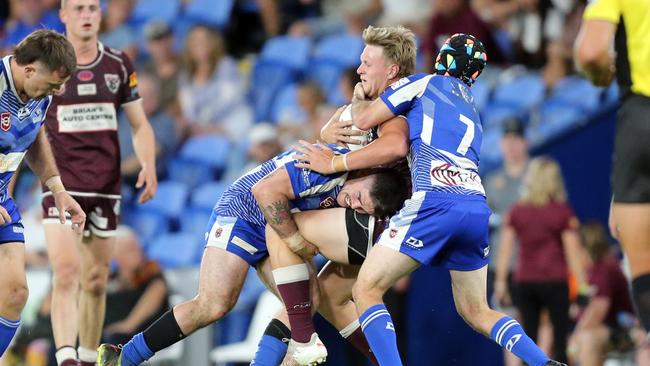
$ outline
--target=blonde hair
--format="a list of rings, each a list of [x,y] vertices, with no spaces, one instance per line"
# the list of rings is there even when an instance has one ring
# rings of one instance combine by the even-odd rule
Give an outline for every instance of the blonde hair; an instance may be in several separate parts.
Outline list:
[[[382,47],[384,57],[390,62],[395,64],[400,68],[397,77],[404,77],[415,73],[416,55],[417,48],[414,35],[412,31],[402,26],[378,27],[368,26],[363,32],[363,40],[366,45],[372,45]]]
[[[525,180],[524,190],[521,199],[522,202],[536,206],[543,206],[551,202],[566,202],[567,196],[559,164],[554,160],[548,157],[539,157],[532,160],[529,165]]]
[[[182,57],[183,63],[190,77],[194,77],[198,67],[197,63],[192,59],[190,47],[189,38],[196,32],[200,30],[206,31],[208,35],[208,44],[205,44],[204,47],[211,47],[212,51],[209,58],[210,66],[210,74],[214,73],[220,60],[226,55],[225,44],[222,35],[216,30],[208,26],[198,24],[194,26],[187,35],[185,49]]]

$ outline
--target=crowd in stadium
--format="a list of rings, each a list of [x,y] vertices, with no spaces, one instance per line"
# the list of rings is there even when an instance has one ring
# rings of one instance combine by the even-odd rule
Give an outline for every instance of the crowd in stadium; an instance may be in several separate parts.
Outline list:
[[[619,105],[619,89],[615,82],[606,87],[595,87],[575,70],[574,45],[587,3],[582,0],[101,0],[100,43],[123,53],[132,61],[144,114],[153,128],[158,189],[151,202],[140,204],[141,160],[131,134],[132,121],[124,112],[117,115],[121,165],[121,202],[116,248],[110,270],[103,343],[123,344],[168,311],[170,305],[195,296],[208,221],[220,196],[237,178],[295,145],[298,140],[322,141],[321,130],[339,107],[353,100],[364,43],[360,35],[368,27],[405,26],[414,32],[417,42],[417,72],[433,73],[436,53],[454,33],[472,34],[484,43],[488,65],[470,90],[481,118],[483,136],[480,172],[491,212],[488,278],[488,299],[491,306],[519,320],[527,334],[553,359],[572,365],[650,365],[650,346],[629,297],[629,277],[621,249],[610,235],[606,222],[611,194],[574,201],[573,193],[590,187],[578,187],[585,176],[609,190],[611,160],[601,165],[599,171],[580,172],[572,153],[601,148],[592,141],[562,153],[560,144],[585,142],[584,131],[596,131],[603,123],[614,124],[614,111]],[[447,273],[424,268],[399,281],[384,298],[393,317],[404,365],[522,365],[520,360],[470,329],[454,310]],[[50,314],[49,260],[41,213],[41,182],[25,166],[16,176],[12,190],[25,226],[27,274],[36,284],[24,313],[22,327],[0,365],[57,366]],[[251,268],[236,306],[228,316],[183,342],[184,346],[161,357],[160,361],[180,365],[213,363],[219,360],[212,349],[247,340],[249,328],[254,328],[267,292]],[[59,16],[60,0],[7,0],[0,4],[0,54],[4,56],[33,31],[43,28],[66,32]],[[328,365],[371,365],[318,316],[315,324],[329,350]],[[249,364],[258,342],[243,351],[249,360],[224,358],[220,364]],[[143,316],[133,311],[144,296],[152,305]],[[315,260],[321,267],[326,260],[318,255]]]

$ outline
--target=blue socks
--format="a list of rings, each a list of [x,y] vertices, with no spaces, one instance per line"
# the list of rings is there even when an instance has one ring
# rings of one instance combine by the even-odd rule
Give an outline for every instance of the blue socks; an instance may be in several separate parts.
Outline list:
[[[20,324],[20,319],[14,321],[10,320],[0,317],[0,356],[2,356],[8,347],[16,332]]]
[[[491,338],[502,347],[511,352],[526,362],[529,366],[543,366],[551,359],[545,355],[537,345],[526,334],[519,323],[510,317],[506,316],[498,320],[491,331]]]
[[[250,365],[261,366],[276,366],[280,364],[284,358],[288,348],[288,344],[273,336],[269,335],[263,335],[258,345],[258,349],[253,360]]]
[[[130,341],[123,346],[121,355],[122,357],[122,366],[135,366],[139,365],[143,362],[152,357],[154,354],[146,343],[142,331],[133,337]]]
[[[391,317],[383,303],[371,307],[364,312],[359,318],[363,332],[374,354],[380,365],[402,366],[401,360],[397,346],[395,328]]]

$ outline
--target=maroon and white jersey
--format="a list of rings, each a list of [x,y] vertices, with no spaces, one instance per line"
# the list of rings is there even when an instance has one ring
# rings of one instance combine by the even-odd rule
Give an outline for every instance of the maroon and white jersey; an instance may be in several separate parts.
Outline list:
[[[76,192],[94,193],[104,195],[120,195],[120,153],[117,130],[118,126],[117,111],[124,104],[136,101],[140,98],[137,88],[137,76],[129,59],[123,52],[110,48],[98,43],[99,52],[97,58],[89,65],[77,65],[77,70],[65,84],[61,92],[53,98],[53,102],[47,113],[45,127],[64,184],[69,191]]]

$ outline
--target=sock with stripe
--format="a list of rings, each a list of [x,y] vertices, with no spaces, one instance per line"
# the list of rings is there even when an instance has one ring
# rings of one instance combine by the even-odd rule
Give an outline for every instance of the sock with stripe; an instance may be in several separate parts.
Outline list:
[[[509,316],[505,316],[497,321],[491,332],[491,338],[499,345],[517,356],[531,366],[544,366],[550,359],[526,334],[520,324]]]
[[[1,317],[0,318],[0,356],[2,356],[8,347],[12,340],[20,324],[20,319],[16,320],[11,320]]]
[[[360,317],[361,327],[371,349],[380,365],[402,366],[402,364],[397,345],[395,329],[392,319],[384,304],[377,304],[366,310]]]
[[[373,365],[378,366],[378,363],[361,329],[360,322],[356,320],[339,332],[341,336],[345,339],[352,345],[369,360],[371,361]]]
[[[292,337],[296,341],[302,343],[308,343],[315,330],[312,318],[312,305],[310,295],[309,271],[306,264],[304,263],[280,268],[273,270],[273,276],[279,292],[283,300],[289,319]]]
[[[287,326],[277,319],[273,319],[267,327],[258,345],[257,351],[251,365],[260,366],[276,366],[280,364],[286,355],[288,344],[291,338],[291,332]]]
[[[139,365],[153,356],[154,352],[150,349],[145,340],[143,333],[142,332],[137,334],[128,342],[123,346],[121,354],[121,366],[135,366]]]

